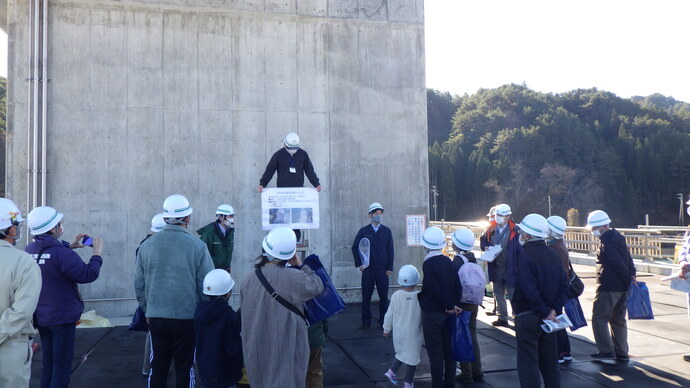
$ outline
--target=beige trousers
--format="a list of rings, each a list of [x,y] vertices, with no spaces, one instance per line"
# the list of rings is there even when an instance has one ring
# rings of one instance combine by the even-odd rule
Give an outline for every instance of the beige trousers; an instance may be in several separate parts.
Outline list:
[[[33,353],[31,347],[31,342],[27,336],[20,336],[22,337],[7,340],[0,345],[0,387],[28,387],[31,373],[31,362]]]

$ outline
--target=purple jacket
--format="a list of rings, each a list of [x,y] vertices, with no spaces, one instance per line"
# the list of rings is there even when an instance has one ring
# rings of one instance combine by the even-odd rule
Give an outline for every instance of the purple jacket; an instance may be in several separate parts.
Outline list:
[[[25,248],[26,252],[32,255],[39,265],[42,275],[42,287],[37,307],[34,316],[39,326],[50,326],[76,323],[82,314],[84,306],[76,283],[89,283],[94,281],[98,278],[102,261],[101,256],[92,256],[88,264],[84,263],[80,256],[70,248],[68,243],[62,242],[51,236],[43,234],[34,237],[34,241]],[[45,248],[40,258],[37,257],[39,252]]]

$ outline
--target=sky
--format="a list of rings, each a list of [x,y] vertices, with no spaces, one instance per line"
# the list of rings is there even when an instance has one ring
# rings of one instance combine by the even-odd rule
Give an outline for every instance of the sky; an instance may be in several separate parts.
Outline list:
[[[525,84],[536,91],[559,93],[580,88],[596,88],[612,92],[621,97],[659,93],[690,103],[690,0],[583,0],[575,1],[553,0],[425,0],[426,79],[427,87],[458,94],[473,94],[480,88],[493,88],[509,83]],[[0,75],[7,77],[7,36],[0,30]]]
[[[493,88],[507,83],[525,84],[534,91],[559,93],[580,88],[596,88],[612,92],[621,97],[659,93],[690,103],[690,2],[686,0],[584,0],[574,1],[552,0],[547,1],[535,0],[512,1],[498,0],[425,0],[426,87],[458,94],[473,94],[480,88]]]

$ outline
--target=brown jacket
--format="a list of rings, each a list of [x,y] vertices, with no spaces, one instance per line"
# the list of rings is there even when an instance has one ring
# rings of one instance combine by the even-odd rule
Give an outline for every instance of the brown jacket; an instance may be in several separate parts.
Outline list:
[[[561,264],[566,274],[570,274],[570,268],[569,270],[570,265],[569,254],[568,250],[563,239],[556,240],[550,241],[548,245],[554,250],[561,260]]]

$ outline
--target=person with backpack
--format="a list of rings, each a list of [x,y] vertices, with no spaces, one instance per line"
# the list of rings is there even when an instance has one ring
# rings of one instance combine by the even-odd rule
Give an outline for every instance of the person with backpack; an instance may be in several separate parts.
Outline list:
[[[476,263],[476,259],[472,251],[475,241],[474,233],[468,229],[458,229],[451,235],[451,239],[455,253],[453,262],[458,274],[462,289],[460,308],[471,312],[469,327],[472,337],[474,356],[474,362],[460,362],[461,375],[459,377],[460,383],[467,383],[480,382],[484,380],[482,370],[480,349],[477,334],[477,324],[478,308],[482,304],[486,285],[486,280],[483,269]]]

